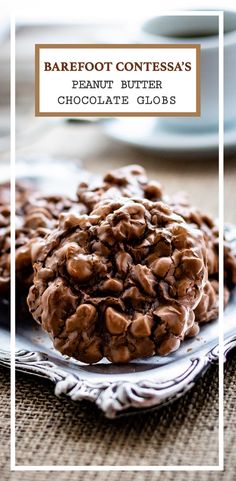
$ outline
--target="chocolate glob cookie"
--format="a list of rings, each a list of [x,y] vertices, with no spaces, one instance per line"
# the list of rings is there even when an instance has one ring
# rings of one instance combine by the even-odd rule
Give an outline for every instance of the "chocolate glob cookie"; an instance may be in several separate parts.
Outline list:
[[[33,253],[38,247],[41,242],[53,229],[57,227],[59,217],[62,212],[67,212],[72,211],[75,207],[77,212],[86,212],[85,207],[72,200],[65,196],[55,195],[40,196],[39,194],[35,194],[28,197],[30,198],[19,207],[17,211],[19,221],[16,231],[16,276],[18,283],[22,287],[28,287],[32,284],[33,276],[33,264],[32,259]]]
[[[162,200],[170,205],[175,212],[183,217],[186,222],[194,228],[200,229],[203,233],[206,245],[207,255],[208,276],[209,280],[204,289],[204,294],[201,303],[197,312],[198,325],[188,335],[195,335],[199,329],[198,324],[203,323],[216,318],[218,314],[218,276],[219,264],[218,260],[219,256],[218,251],[218,228],[214,220],[208,215],[191,205],[188,200],[185,193],[178,193],[169,197],[165,196],[159,182],[149,180],[143,167],[136,165],[130,165],[119,169],[111,171],[104,175],[103,180],[97,181],[96,185],[83,183],[78,186],[77,194],[80,201],[86,204],[89,213],[99,202],[108,203],[113,199],[122,196],[128,197],[146,198],[154,201],[158,200]],[[224,291],[225,305],[229,301],[230,295],[230,290],[236,283],[236,259],[230,247],[225,241],[225,293]]]
[[[43,196],[36,192],[32,185],[18,181],[16,184],[16,238],[15,242],[16,252],[16,281],[17,293],[23,292],[29,288],[32,283],[33,277],[32,253],[37,248],[40,243],[53,229],[57,227],[59,217],[62,212],[72,212],[74,208],[77,212],[86,213],[86,207],[77,201],[61,195],[51,195]],[[0,298],[9,298],[10,284],[10,185],[8,182],[0,185]]]
[[[177,196],[170,199],[170,204],[176,213],[182,216],[189,225],[193,228],[200,229],[203,234],[206,246],[207,260],[208,280],[204,287],[202,298],[195,311],[195,315],[198,325],[198,331],[199,329],[199,324],[204,323],[217,318],[218,312],[218,233],[218,229],[215,223],[211,217],[201,212],[196,208],[190,205],[189,202],[182,200]],[[195,336],[198,332],[193,332]]]
[[[90,363],[97,362],[105,356],[112,362],[127,362],[136,358],[155,354],[166,355],[176,350],[185,336],[193,334],[197,329],[194,312],[201,299],[207,278],[207,263],[205,242],[202,233],[189,225],[167,205],[161,202],[123,197],[107,202],[103,198],[89,215],[66,214],[61,216],[59,226],[53,233],[48,236],[44,244],[35,255],[35,266],[34,284],[30,289],[28,300],[29,308],[33,316],[51,336],[56,349],[83,362]]]
[[[203,295],[200,303],[195,313],[198,323],[205,323],[212,319],[216,319],[218,315],[219,287],[218,279],[219,275],[219,234],[218,227],[215,221],[208,215],[191,205],[185,196],[178,195],[178,194],[169,199],[169,202],[174,211],[183,217],[188,224],[201,230],[203,234],[206,245],[207,255],[208,281],[205,286]],[[224,278],[225,282],[224,287],[224,304],[226,306],[230,298],[230,292],[236,284],[236,256],[228,242],[224,238]]]
[[[95,363],[105,356],[112,362],[126,362],[136,358],[155,354],[166,355],[176,350],[184,339],[196,335],[201,324],[216,318],[218,314],[218,230],[215,222],[208,216],[191,206],[189,202],[180,197],[165,197],[159,183],[148,179],[144,169],[136,164],[106,173],[103,178],[91,183],[81,182],[77,190],[77,200],[55,195],[44,196],[22,184],[17,183],[16,198],[16,279],[17,291],[21,303],[19,309],[26,315],[25,299],[30,286],[28,304],[34,317],[51,336],[55,347],[61,352],[84,362]],[[3,184],[0,188],[0,299],[9,298],[10,264],[10,205],[9,184]],[[230,291],[236,284],[236,257],[230,245],[225,242],[225,304],[229,301]]]

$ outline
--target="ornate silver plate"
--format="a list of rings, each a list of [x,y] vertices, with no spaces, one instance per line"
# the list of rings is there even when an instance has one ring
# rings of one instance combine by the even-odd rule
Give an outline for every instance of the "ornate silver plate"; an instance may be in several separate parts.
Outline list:
[[[199,336],[194,339],[185,341],[177,352],[167,357],[155,357],[134,361],[126,365],[114,365],[105,360],[101,360],[98,364],[89,366],[66,357],[55,351],[47,335],[31,320],[17,326],[16,345],[16,369],[26,373],[49,379],[55,384],[55,395],[67,394],[73,401],[88,400],[94,402],[104,413],[106,417],[113,418],[119,415],[166,404],[181,396],[193,387],[200,375],[203,375],[209,366],[218,360],[218,324],[217,320],[202,327]],[[236,346],[236,292],[225,311],[224,326],[225,335],[224,350],[225,358],[230,350]],[[9,336],[7,325],[2,321],[0,327],[0,364],[10,367]]]

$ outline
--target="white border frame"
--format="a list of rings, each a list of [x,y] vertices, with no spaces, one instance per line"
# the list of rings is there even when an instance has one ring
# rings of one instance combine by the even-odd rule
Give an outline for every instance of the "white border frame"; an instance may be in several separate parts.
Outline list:
[[[223,349],[224,338],[223,327],[224,306],[223,305],[223,242],[224,200],[224,73],[223,69],[224,61],[224,14],[223,10],[202,11],[172,11],[167,12],[163,11],[158,12],[158,16],[166,16],[170,15],[183,16],[218,16],[219,22],[219,143],[218,172],[219,194],[218,204],[219,218],[219,440],[218,444],[219,448],[219,465],[206,465],[150,466],[122,465],[124,466],[94,466],[63,466],[58,465],[52,466],[27,466],[15,464],[16,456],[16,442],[15,395],[16,390],[15,381],[15,343],[16,333],[15,310],[15,217],[15,39],[15,17],[14,12],[11,12],[11,92],[10,96],[11,106],[11,341],[10,345],[11,349],[11,471],[96,471],[147,471],[151,472],[172,471],[224,471],[224,414],[223,410],[224,392],[224,379],[223,364],[224,360]]]

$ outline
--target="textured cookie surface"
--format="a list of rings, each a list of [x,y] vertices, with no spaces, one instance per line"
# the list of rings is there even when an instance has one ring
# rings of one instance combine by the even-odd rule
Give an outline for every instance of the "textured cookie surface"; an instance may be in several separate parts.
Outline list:
[[[47,242],[36,254],[34,285],[31,287],[28,299],[30,310],[34,317],[52,337],[55,347],[63,353],[87,363],[97,362],[104,356],[113,362],[126,362],[137,357],[150,356],[156,353],[165,355],[177,349],[186,335],[195,335],[197,327],[195,321],[194,310],[200,301],[207,277],[205,242],[200,231],[191,227],[169,207],[161,202],[122,198],[107,202],[103,199],[89,215],[74,215],[68,214],[61,217],[59,228],[47,238]]]
[[[23,203],[17,211],[18,222],[18,226],[16,230],[16,274],[18,282],[23,286],[28,287],[32,284],[33,274],[33,263],[32,261],[33,251],[38,248],[38,244],[58,225],[58,220],[61,213],[71,211],[76,207],[76,211],[81,212],[85,212],[85,207],[65,196],[55,195],[40,196],[39,194],[34,194],[29,197],[27,201]]]

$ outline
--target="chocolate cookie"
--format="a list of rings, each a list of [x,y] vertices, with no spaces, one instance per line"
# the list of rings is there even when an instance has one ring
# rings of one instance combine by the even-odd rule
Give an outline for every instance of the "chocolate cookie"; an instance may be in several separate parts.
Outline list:
[[[34,190],[32,185],[21,182],[16,182],[16,270],[17,292],[24,290],[31,285],[33,276],[32,255],[32,250],[36,248],[37,244],[57,226],[59,215],[63,212],[73,211],[74,208],[80,212],[86,212],[86,207],[64,196],[50,195],[52,196],[42,196]],[[9,298],[10,284],[10,183],[5,183],[0,185],[0,298]]]
[[[164,196],[162,188],[159,182],[149,180],[144,169],[138,165],[131,165],[115,170],[108,173],[94,186],[83,183],[79,185],[77,192],[78,197],[80,201],[85,203],[89,212],[100,202],[107,203],[113,199],[121,196],[130,197],[145,198],[153,200],[162,200],[170,205],[175,212],[184,218],[184,220],[194,228],[200,229],[203,233],[206,244],[209,283],[205,286],[203,299],[197,313],[198,319],[198,323],[216,318],[218,314],[218,287],[216,290],[216,285],[218,285],[218,269],[219,271],[218,252],[218,228],[214,220],[208,215],[191,205],[187,199],[185,193],[178,193],[170,197]],[[227,303],[230,297],[230,290],[236,283],[236,257],[225,241],[225,302]],[[196,326],[193,334],[196,335]],[[212,286],[208,285],[212,282]]]
[[[103,203],[123,197],[130,198],[136,197],[139,198],[146,198],[154,201],[163,200],[163,194],[161,184],[156,181],[149,181],[147,177],[145,169],[139,165],[129,165],[122,168],[109,171],[101,180],[99,179],[89,184],[84,182],[79,184],[77,191],[78,200],[87,207],[88,214],[92,211],[99,202],[103,201]]]
[[[86,207],[72,200],[65,196],[56,195],[46,196],[39,196],[39,193],[31,196],[26,202],[21,205],[21,215],[19,215],[19,226],[16,230],[16,275],[18,284],[24,287],[28,287],[32,284],[33,274],[32,253],[40,243],[53,229],[57,227],[59,217],[62,212],[72,212],[74,208],[77,212],[86,213]]]
[[[217,318],[218,314],[218,295],[219,259],[219,233],[218,228],[215,222],[210,216],[203,213],[196,208],[190,205],[188,201],[178,196],[174,196],[169,202],[175,212],[182,216],[188,224],[201,230],[204,236],[207,252],[208,282],[205,287],[203,297],[195,313],[198,323],[204,323],[210,320]],[[224,303],[226,306],[230,299],[230,292],[236,284],[236,256],[231,247],[225,239],[224,244],[224,277],[225,281],[224,292]]]
[[[9,299],[10,289],[10,218],[11,214],[10,205],[10,184],[11,183],[7,182],[0,185],[0,299]],[[22,207],[28,196],[32,191],[32,187],[26,183],[20,182],[16,182],[16,209],[17,213],[16,220],[16,224],[20,224],[20,226],[22,222],[20,213]]]
[[[32,315],[52,337],[55,348],[64,353],[86,363],[97,362],[105,356],[112,362],[127,362],[136,358],[155,354],[166,355],[177,349],[184,337],[196,329],[194,311],[201,299],[207,278],[206,249],[202,233],[189,225],[168,206],[161,202],[154,202],[144,199],[131,199],[118,197],[113,201],[105,202],[104,197],[90,215],[62,215],[59,226],[47,239],[44,245],[35,254],[35,267],[34,284],[29,290],[28,303]]]
[[[10,208],[9,204],[0,205],[0,298],[4,298],[9,297],[10,275]],[[1,192],[1,186],[0,189]]]

